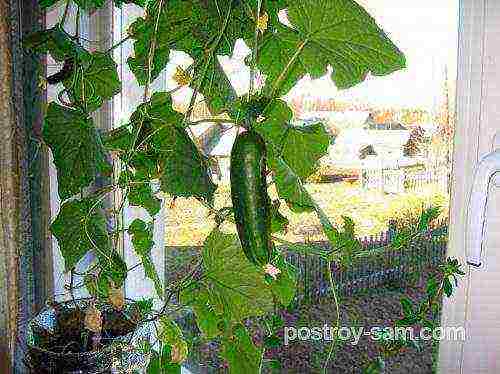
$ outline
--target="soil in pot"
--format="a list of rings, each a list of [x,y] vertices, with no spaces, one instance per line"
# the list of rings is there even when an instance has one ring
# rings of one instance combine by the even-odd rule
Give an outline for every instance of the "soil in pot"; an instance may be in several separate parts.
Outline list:
[[[85,328],[85,307],[68,306],[64,304],[58,304],[52,312],[54,321],[52,325],[40,323],[33,323],[31,327],[32,331],[32,342],[28,348],[28,363],[32,373],[40,374],[57,373],[110,373],[109,368],[113,360],[117,355],[116,349],[110,349],[111,343],[117,339],[128,335],[135,331],[137,326],[133,319],[125,312],[108,309],[102,310],[103,325],[100,337]]]

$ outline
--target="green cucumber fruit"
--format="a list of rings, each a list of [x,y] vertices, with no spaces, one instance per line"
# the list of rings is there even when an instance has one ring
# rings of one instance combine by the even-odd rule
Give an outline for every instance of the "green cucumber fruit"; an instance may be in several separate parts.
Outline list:
[[[231,185],[231,194],[234,211],[234,215],[239,237],[246,257],[256,265],[264,265],[270,263],[272,251],[271,230],[271,202],[267,192],[266,173],[266,149],[265,144],[261,136],[255,132],[250,130],[237,136],[231,152],[231,167],[230,171]]]

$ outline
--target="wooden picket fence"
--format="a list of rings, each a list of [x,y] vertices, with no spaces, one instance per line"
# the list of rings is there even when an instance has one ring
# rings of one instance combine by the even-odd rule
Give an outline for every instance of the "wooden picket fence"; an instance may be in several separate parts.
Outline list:
[[[363,249],[372,251],[373,255],[366,256],[357,260],[349,267],[343,268],[337,264],[333,264],[331,269],[334,283],[338,295],[349,296],[359,292],[368,290],[392,282],[404,281],[411,273],[419,272],[422,268],[439,264],[446,257],[447,237],[447,221],[440,221],[432,228],[425,237],[404,250],[394,250],[388,246],[395,234],[394,230],[390,229],[376,237],[368,237],[361,240]],[[299,273],[299,281],[297,298],[299,303],[315,302],[331,293],[327,262],[319,256],[299,253],[295,251],[286,251],[288,261],[296,267]],[[327,248],[328,244],[324,242],[308,243],[321,248]]]
[[[399,193],[420,191],[426,186],[431,184],[435,185],[444,192],[448,192],[449,176],[449,170],[444,167],[434,167],[415,172],[410,172],[402,168],[363,169],[361,172],[361,187],[367,190],[374,189],[382,192],[391,193]]]
[[[366,237],[360,240],[364,250],[370,250],[371,254],[355,261],[351,266],[342,269],[338,264],[332,265],[333,280],[339,295],[349,296],[364,290],[368,290],[393,281],[404,281],[410,273],[417,272],[424,267],[436,265],[442,261],[446,254],[447,238],[447,221],[436,222],[424,238],[405,250],[394,250],[387,246],[392,240],[395,234],[395,229],[391,228],[377,236]],[[288,261],[295,266],[298,271],[298,286],[297,299],[298,303],[316,302],[330,294],[330,284],[326,261],[318,256],[307,252],[299,253],[295,250],[288,250],[285,245],[280,248],[285,253]],[[167,271],[167,284],[185,275],[189,268],[189,264],[195,263],[201,252],[201,247],[166,247],[165,267]],[[328,242],[314,242],[307,245],[324,249],[328,248]]]

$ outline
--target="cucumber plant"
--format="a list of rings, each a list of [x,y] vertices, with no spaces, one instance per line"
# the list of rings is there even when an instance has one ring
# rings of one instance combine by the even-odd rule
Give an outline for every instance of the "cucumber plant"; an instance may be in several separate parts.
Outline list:
[[[48,104],[43,127],[43,141],[52,151],[57,172],[61,208],[51,227],[64,259],[66,271],[73,273],[77,264],[91,251],[95,261],[83,270],[85,284],[92,297],[107,299],[119,306],[115,299],[130,270],[116,250],[117,239],[127,231],[146,275],[155,284],[156,296],[163,301],[163,308],[154,311],[150,303],[141,302],[145,320],[158,324],[159,349],[153,346],[149,372],[180,372],[180,366],[188,354],[188,347],[178,326],[168,316],[174,301],[193,309],[203,339],[216,339],[232,373],[257,373],[262,370],[265,346],[258,346],[252,340],[244,324],[245,320],[272,314],[278,305],[288,306],[294,299],[297,273],[274,244],[273,231],[280,230],[285,219],[267,194],[268,184],[274,184],[280,198],[296,213],[316,212],[332,248],[321,255],[331,261],[348,262],[360,248],[349,219],[342,230],[335,227],[308,192],[303,183],[314,171],[320,158],[327,153],[331,139],[321,123],[298,127],[292,124],[292,111],[281,98],[304,76],[321,77],[332,67],[331,78],[339,89],[346,89],[363,81],[368,75],[383,76],[404,68],[405,57],[366,11],[353,0],[191,0],[113,0],[114,6],[132,3],[144,9],[143,15],[132,23],[125,38],[106,51],[87,51],[80,35],[66,32],[71,17],[70,6],[89,14],[105,5],[106,0],[46,0],[39,3],[42,8],[62,5],[66,9],[56,26],[32,34],[25,41],[26,48],[34,53],[48,54],[63,67],[59,73],[47,78],[48,84],[61,83],[62,88],[57,100]],[[165,286],[158,275],[151,257],[153,244],[152,225],[160,210],[161,201],[150,186],[152,180],[158,180],[162,192],[173,198],[195,198],[215,212],[216,226],[205,241],[199,261],[182,281]],[[209,160],[193,139],[190,128],[204,122],[218,122],[224,112],[224,121],[240,128],[231,156],[232,209],[218,209],[213,205],[216,186],[212,180]],[[145,92],[127,124],[104,133],[97,131],[92,114],[122,90],[112,51],[126,42],[133,43],[133,52],[126,62]],[[172,106],[172,92],[153,92],[151,85],[165,68],[172,50],[186,52],[194,62],[186,69],[178,68],[179,85],[189,85],[193,93],[186,111],[180,114]],[[238,39],[243,40],[252,51],[246,62],[250,68],[250,88],[247,94],[237,96],[217,57],[231,54]],[[144,207],[152,220],[136,220],[128,227],[122,227],[119,216],[126,200],[130,205]],[[213,117],[195,123],[191,121],[191,113],[201,94]],[[104,205],[105,197],[120,190],[121,200],[111,214]],[[224,233],[219,227],[224,220],[235,220],[239,236]],[[259,71],[266,77],[263,87],[257,87],[253,79]],[[119,161],[119,170],[113,172],[110,154]]]

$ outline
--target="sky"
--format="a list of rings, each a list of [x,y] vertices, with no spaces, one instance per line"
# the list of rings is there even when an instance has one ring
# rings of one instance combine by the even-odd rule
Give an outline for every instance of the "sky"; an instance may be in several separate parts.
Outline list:
[[[312,81],[305,76],[290,94],[302,94],[311,95],[315,98],[331,98],[343,101],[359,101],[376,106],[389,107],[416,107],[430,110],[435,109],[442,97],[444,82],[444,70],[447,65],[449,79],[453,82],[456,77],[456,70],[458,35],[458,0],[357,0],[374,17],[376,21],[407,57],[407,68],[384,77],[368,77],[366,81],[350,89],[339,91],[328,76]],[[220,56],[219,59],[239,95],[244,94],[249,88],[249,70],[243,61],[249,51],[242,41],[236,44],[233,56]],[[178,85],[172,78],[178,65],[185,68],[193,61],[184,53],[172,51],[170,63],[153,86],[168,90],[172,89]],[[139,97],[142,91],[137,86],[130,71],[124,66],[124,84],[128,96],[120,110],[122,116],[126,117],[133,108],[129,104]],[[125,31],[133,20],[142,14],[142,9],[127,6],[124,11],[126,16],[120,30]],[[183,108],[191,95],[191,88],[184,87],[173,95],[174,102]],[[132,44],[124,44],[121,56],[128,56],[132,51]],[[126,65],[125,57],[121,66]]]
[[[382,28],[405,55],[407,59],[407,68],[385,77],[370,77],[364,82],[353,88],[339,92],[328,77],[312,82],[306,78],[297,89],[316,92],[318,96],[335,98],[352,97],[378,105],[415,106],[432,107],[444,84],[444,69],[448,66],[448,76],[452,81],[456,79],[458,42],[458,0],[421,0],[417,1],[401,0],[357,0],[360,5],[364,6]]]
[[[377,106],[404,107],[416,107],[434,110],[442,98],[445,70],[448,69],[448,79],[453,82],[457,73],[458,31],[458,0],[421,0],[417,2],[406,0],[357,0],[373,17],[379,25],[406,56],[407,68],[384,77],[368,77],[366,81],[350,89],[339,91],[328,75],[313,82],[309,77],[303,78],[289,95],[306,93],[314,97],[339,99],[348,101],[352,99]],[[233,63],[224,66],[238,92],[246,92],[249,79],[241,79],[249,74],[247,67],[235,60],[241,61],[249,51],[237,44],[233,57]],[[223,56],[222,61],[229,62],[228,58]]]

